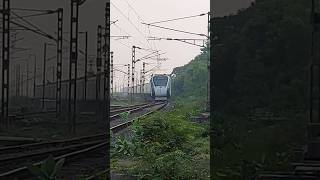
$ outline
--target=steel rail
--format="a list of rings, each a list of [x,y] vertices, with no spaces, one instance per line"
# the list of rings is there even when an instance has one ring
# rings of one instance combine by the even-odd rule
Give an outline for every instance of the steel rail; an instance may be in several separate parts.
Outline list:
[[[71,158],[76,156],[80,156],[88,152],[100,149],[104,147],[106,148],[107,142],[101,142],[106,140],[95,140],[97,141],[83,143],[79,145],[74,145],[66,147],[63,147],[59,149],[54,149],[46,151],[47,152],[36,153],[12,157],[10,158],[2,159],[3,162],[8,162],[8,161],[16,159],[21,160],[21,158],[33,157],[37,157],[37,154],[42,154],[44,155],[49,153],[50,152],[55,152],[56,154],[60,152],[67,151],[66,153],[67,154],[59,155],[53,159],[58,160],[63,158],[67,159],[67,163],[72,160],[71,159]],[[167,102],[163,102],[159,103],[155,103],[158,105],[162,105],[161,106],[152,111],[150,111],[130,121],[114,126],[109,129],[114,133],[116,133],[126,128],[132,124],[135,120],[140,119],[153,113],[162,109],[167,106]],[[3,178],[26,178],[31,176],[29,175],[31,175],[26,166],[18,168],[17,168],[0,174],[0,179]],[[98,135],[94,135],[90,137],[105,137],[106,134],[102,134]],[[42,162],[38,162],[33,164],[33,165],[38,166],[42,164]],[[72,140],[78,140],[82,138],[80,138],[75,138]],[[25,145],[26,148],[29,145]],[[69,152],[68,150],[72,151],[73,152]],[[89,138],[87,137],[82,137],[85,138]],[[33,145],[36,146],[36,143]],[[82,149],[77,149],[77,148],[81,148]],[[0,161],[1,163],[1,158]]]

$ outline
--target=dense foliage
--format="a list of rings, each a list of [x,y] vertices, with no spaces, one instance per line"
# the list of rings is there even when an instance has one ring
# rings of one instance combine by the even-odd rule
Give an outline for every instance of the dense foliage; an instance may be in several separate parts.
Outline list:
[[[250,8],[240,11],[237,15],[214,19],[213,35],[217,37],[214,43],[214,52],[216,52],[214,60],[215,64],[214,68],[215,90],[217,100],[216,106],[226,109],[231,106],[235,109],[243,111],[251,107],[266,107],[275,110],[281,110],[289,108],[300,108],[305,109],[307,100],[308,66],[310,62],[311,29],[310,22],[310,1],[296,0],[258,0]]]
[[[214,19],[213,34],[216,38],[213,49],[214,57],[215,105],[216,111],[215,126],[215,146],[220,154],[216,156],[217,176],[221,179],[253,179],[258,172],[264,170],[286,170],[290,162],[296,158],[291,151],[295,148],[300,148],[303,143],[305,134],[308,81],[308,76],[310,60],[311,29],[310,22],[310,1],[296,0],[258,0],[247,9],[239,11],[238,14]]]
[[[240,10],[237,14],[213,19],[212,35],[214,40],[213,45],[213,69],[215,106],[214,129],[214,146],[216,171],[214,175],[216,179],[252,179],[261,170],[286,170],[289,162],[296,158],[291,151],[295,148],[300,148],[304,140],[308,99],[308,91],[311,37],[310,13],[311,1],[299,0],[257,0],[247,9]],[[183,99],[205,97],[206,80],[207,76],[206,65],[206,56],[204,52],[186,65],[175,69],[177,76],[173,84],[174,95],[179,96]]]
[[[143,179],[208,179],[209,173],[209,151],[208,130],[207,125],[201,125],[191,122],[192,116],[193,116],[199,113],[199,108],[195,108],[194,106],[188,106],[176,105],[175,109],[168,112],[164,112],[158,113],[135,122],[132,129],[132,134],[128,137],[118,138],[113,146],[113,159],[127,159],[125,166],[118,161],[115,161],[113,165],[115,169],[131,174],[134,174]],[[129,163],[129,167],[124,167]]]
[[[197,100],[197,102],[205,101],[207,96],[207,84],[209,75],[208,72],[208,52],[206,48],[203,48],[201,54],[197,56],[191,61],[187,64],[181,67],[178,67],[173,70],[173,74],[177,75],[173,78],[172,87],[172,92],[173,96],[171,97],[178,99],[182,99],[192,101]]]
[[[212,36],[214,36],[213,49],[214,72],[215,102],[217,108],[224,109],[245,111],[249,108],[256,107],[266,107],[271,109],[277,111],[287,108],[294,109],[305,109],[307,102],[308,73],[310,61],[311,29],[310,22],[310,2],[302,0],[258,0],[247,9],[239,11],[238,14],[214,19]],[[203,52],[186,65],[174,69],[173,73],[177,75],[173,82],[173,92],[174,96],[197,98],[206,96],[206,91],[208,75],[207,66],[207,52],[204,48]]]

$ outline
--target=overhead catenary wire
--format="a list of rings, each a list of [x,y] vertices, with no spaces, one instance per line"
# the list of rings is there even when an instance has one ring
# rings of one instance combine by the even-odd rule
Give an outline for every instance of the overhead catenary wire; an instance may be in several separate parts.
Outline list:
[[[130,4],[128,0],[123,0],[121,1],[125,1],[130,9],[133,10],[133,11],[137,18],[140,22],[143,21],[143,20],[142,16],[138,13],[134,7]],[[152,44],[154,49],[158,49],[155,43],[154,44],[154,40],[151,44]],[[149,36],[150,34],[150,29],[149,31]],[[149,42],[147,39],[148,43],[149,43]],[[147,28],[146,30],[148,30]]]
[[[209,14],[207,13],[201,13],[203,14],[189,16],[178,18],[177,18],[166,20],[159,21],[151,23],[147,23],[147,25],[160,24],[158,23],[170,22],[180,20],[192,18],[197,17],[203,16]]]
[[[173,31],[183,33],[195,35],[207,37],[207,35],[203,34],[197,33],[186,31],[175,29],[161,26],[153,25],[145,23],[141,23],[148,26],[151,26],[159,28]]]
[[[122,45],[131,50],[132,48],[132,47],[123,43],[118,40],[113,40],[116,42]],[[143,53],[138,51],[135,53],[143,54]],[[144,49],[146,48],[142,48],[140,49]]]
[[[137,59],[136,61],[140,61],[148,59],[155,58],[161,55],[166,54],[165,51],[164,53],[158,54],[152,56],[150,55]]]
[[[11,8],[11,10],[21,11],[25,11],[38,12],[52,12],[53,11],[53,12],[57,10],[46,10],[35,9],[21,8]]]
[[[198,15],[186,16],[184,17],[171,19],[159,21],[151,23],[146,23],[149,25],[152,25],[166,22],[170,22],[180,20],[188,19],[196,17],[204,16],[210,13],[210,12],[206,13],[203,13]],[[182,40],[175,39],[175,40],[187,43],[188,44],[194,45],[202,47],[204,46],[198,45],[197,45],[194,43],[185,42],[184,40],[180,41]],[[151,26],[147,26],[149,27]]]
[[[132,6],[128,1],[129,0],[125,0],[130,9],[132,9],[135,14],[138,18],[139,19],[141,19],[141,17],[138,13]]]
[[[203,48],[206,47],[205,45],[205,41],[206,43],[207,39],[200,39],[184,38],[167,38],[153,37],[149,37],[149,40],[168,40],[177,41],[185,43],[192,45],[198,46]],[[202,41],[202,45],[196,43],[196,41]],[[187,42],[189,41],[193,41],[193,43],[191,42]]]
[[[126,34],[131,37],[133,37],[133,39],[135,39],[137,41],[142,44],[146,44],[144,43],[138,39],[137,39],[133,36],[124,30],[120,27],[118,25],[114,24],[114,26],[120,30],[120,31],[125,33]],[[131,47],[130,48],[131,50]]]
[[[19,15],[13,12],[12,13],[12,14],[20,19],[24,22],[36,29],[38,31],[44,34],[46,34],[47,37],[54,37],[52,36],[47,33],[43,31],[38,27],[32,23],[25,19]]]
[[[53,12],[45,12],[41,13],[33,14],[28,15],[20,16],[24,18],[36,17],[50,14],[55,13]],[[10,18],[13,19],[18,19],[18,17],[14,18]]]
[[[52,40],[56,40],[56,39],[49,35],[45,33],[45,34],[42,33],[36,30],[32,29],[28,27],[13,21],[10,21],[10,23],[11,23],[18,26],[22,28],[26,28],[24,29],[31,31],[44,37],[48,38]]]
[[[119,11],[122,16],[134,27],[137,32],[139,32],[140,35],[142,35],[142,38],[143,36],[149,46],[149,48],[152,48],[149,41],[148,41],[146,37],[132,21],[121,11],[118,7],[114,5],[115,4],[111,2],[111,4],[115,9]]]

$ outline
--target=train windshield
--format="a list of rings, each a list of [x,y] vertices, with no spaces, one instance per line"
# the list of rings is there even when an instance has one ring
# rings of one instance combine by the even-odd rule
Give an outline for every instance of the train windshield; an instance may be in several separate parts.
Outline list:
[[[166,86],[167,85],[168,77],[166,76],[154,76],[153,79],[154,85],[157,86]]]

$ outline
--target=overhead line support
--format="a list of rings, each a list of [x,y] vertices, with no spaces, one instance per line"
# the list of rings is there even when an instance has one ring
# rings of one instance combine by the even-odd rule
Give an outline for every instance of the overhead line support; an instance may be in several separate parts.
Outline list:
[[[96,71],[97,76],[96,77],[96,100],[100,100],[100,92],[101,86],[100,88],[101,80],[101,74],[102,58],[102,26],[100,25],[98,25],[97,34],[97,48]]]
[[[76,84],[77,76],[77,70],[78,48],[78,27],[79,7],[80,3],[79,0],[71,0],[71,15],[70,36],[70,53],[69,74],[69,85],[68,104],[69,126],[69,130],[70,132],[75,133],[76,127],[75,128],[76,122],[76,112],[77,90]]]
[[[146,74],[145,70],[146,64],[147,63],[143,62],[143,66],[142,75],[142,93],[144,93],[145,85],[145,72]]]
[[[132,82],[132,86],[131,97],[131,104],[133,101],[134,88],[135,76],[135,68],[136,58],[135,56],[136,52],[136,48],[139,48],[135,46],[132,46],[132,66],[131,64],[132,68],[131,76],[132,80],[131,78]]]
[[[43,84],[42,91],[42,109],[44,109],[45,105],[45,91],[46,75],[46,62],[47,58],[46,60],[47,43],[44,43],[44,50],[43,65],[43,77],[42,86]]]
[[[64,9],[60,8],[57,10],[58,16],[58,20],[57,24],[58,28],[57,35],[57,46],[56,44],[57,52],[57,59],[56,78],[56,117],[61,118],[62,103],[61,102],[61,90],[62,72],[62,63],[63,55],[62,57],[63,41],[63,10]]]
[[[84,82],[84,99],[86,102],[87,98],[87,74],[88,68],[87,70],[88,62],[88,31],[86,31],[85,34],[85,67]]]
[[[114,69],[113,62],[114,64],[113,59],[113,52],[110,52],[111,59],[109,60],[111,60],[110,65],[110,82],[111,86],[110,84],[111,90],[111,95],[113,92],[113,86],[114,78],[113,80],[114,76]]]
[[[1,129],[1,124],[3,125],[4,123],[5,128],[8,128],[8,124],[9,124],[8,120],[8,116],[9,96],[9,71],[10,51],[10,0],[3,0],[2,11],[2,72],[1,103],[1,116],[0,131]]]
[[[107,138],[107,147],[111,146],[110,145],[110,130],[109,132],[110,126],[110,0],[107,0],[107,1],[105,5],[105,48],[104,48],[106,55],[107,59],[106,60],[106,70],[104,73],[104,81],[106,85],[104,91],[104,101],[103,112],[105,112],[103,115],[103,122],[106,123],[107,135],[106,140]],[[110,157],[108,157],[106,163],[107,175],[106,179],[110,179]],[[106,149],[107,156],[111,155],[110,154],[110,147]]]
[[[128,66],[128,71],[127,76],[128,80],[127,87],[127,89],[128,87],[127,92],[129,96],[130,90],[130,71],[131,67],[130,69],[130,64],[126,65]]]

